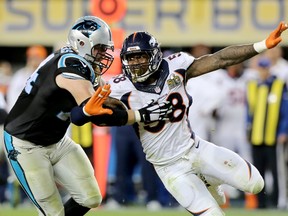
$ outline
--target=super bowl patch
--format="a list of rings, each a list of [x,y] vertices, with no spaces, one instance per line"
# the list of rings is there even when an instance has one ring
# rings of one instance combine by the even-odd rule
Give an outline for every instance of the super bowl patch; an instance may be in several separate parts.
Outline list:
[[[170,90],[176,87],[181,85],[181,81],[180,77],[174,74],[172,74],[170,79],[167,80],[167,84]]]

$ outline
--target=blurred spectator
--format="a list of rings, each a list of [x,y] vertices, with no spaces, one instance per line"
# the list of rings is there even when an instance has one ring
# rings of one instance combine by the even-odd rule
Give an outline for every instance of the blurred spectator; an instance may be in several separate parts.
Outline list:
[[[221,93],[215,84],[214,78],[218,75],[212,76],[215,74],[205,74],[205,75],[191,79],[187,83],[187,87],[186,87],[188,94],[192,96],[193,102],[189,110],[189,119],[192,129],[196,133],[202,138],[211,141],[213,135],[215,130],[215,122],[216,124],[215,113],[216,110],[219,106],[221,97],[219,95]]]
[[[217,73],[210,73],[189,80],[187,84],[187,90],[188,94],[192,96],[193,100],[192,106],[189,110],[189,119],[193,130],[202,138],[207,140],[211,140],[212,133],[215,128],[215,120],[214,116],[216,108],[218,107],[220,102],[218,97],[219,91],[216,87],[214,79],[218,76]],[[211,48],[203,44],[199,44],[191,47],[191,55],[197,58],[198,57],[206,54],[210,54]]]
[[[191,47],[190,51],[191,55],[195,57],[195,58],[205,55],[210,54],[212,50],[210,49],[212,48],[204,44],[199,43],[201,44],[197,44]]]
[[[12,66],[10,62],[2,60],[1,62],[0,60],[0,92],[3,93],[3,94],[6,99],[6,95],[7,91],[11,78],[13,74]]]
[[[7,181],[7,164],[5,158],[4,152],[3,133],[3,128],[5,119],[7,115],[6,108],[6,103],[4,97],[4,95],[1,91],[0,93],[0,137],[1,135],[0,144],[0,203],[5,201],[5,189]]]
[[[216,110],[217,115],[216,128],[214,139],[215,144],[219,145],[232,150],[240,155],[241,157],[250,162],[252,162],[251,147],[247,141],[246,134],[246,125],[245,118],[246,108],[245,104],[246,90],[246,85],[248,81],[257,77],[256,74],[247,72],[245,70],[244,65],[245,64],[242,63],[228,67],[224,70],[220,71],[216,81],[217,88],[221,89],[221,102],[220,106]]]
[[[246,90],[246,85],[249,80],[256,78],[256,74],[252,72],[247,71],[244,66],[244,62],[236,65],[230,66],[220,71],[215,81],[217,88],[222,94],[219,94],[220,100],[219,107],[216,108],[216,119],[215,132],[213,138],[213,142],[218,145],[229,149],[237,153],[246,160],[252,163],[252,158],[251,147],[247,140],[246,133],[246,125],[245,118],[246,108],[245,104]],[[240,191],[228,185],[224,185],[223,188],[225,192],[227,205],[224,207],[228,207],[230,198],[235,199],[240,198]],[[246,207],[252,208],[251,206],[255,207],[255,201],[252,203],[251,195],[246,194]],[[247,200],[251,200],[249,204]]]
[[[279,194],[278,203],[278,208],[284,209],[287,208],[288,198],[288,146],[287,144],[285,145],[278,145],[277,148],[277,159],[279,163],[278,170]],[[263,53],[271,62],[271,66],[270,70],[272,74],[285,81],[287,86],[288,82],[288,62],[283,56],[283,48],[281,47],[276,47]]]
[[[275,48],[268,50],[264,52],[264,56],[268,58],[269,59],[271,64],[270,67],[270,72],[271,74],[276,76],[281,79],[285,80],[286,84],[288,83],[288,62],[287,60],[283,58],[283,51],[281,47],[275,47]]]
[[[15,72],[15,73],[12,77],[11,82],[10,82],[7,94],[7,110],[9,111],[12,107],[13,106],[24,87],[29,76],[34,72],[41,62],[42,61],[47,57],[47,52],[46,48],[40,45],[34,45],[36,46],[31,46],[27,48],[26,53],[26,65],[22,68]]]
[[[258,169],[261,175],[264,176],[267,170],[271,171],[273,179],[271,196],[268,197],[267,186],[257,195],[259,203],[258,208],[265,208],[269,206],[276,207],[278,203],[278,196],[279,192],[278,181],[278,166],[281,165],[277,161],[277,156],[276,149],[280,146],[284,145],[287,141],[288,121],[288,94],[285,82],[274,75],[270,72],[271,64],[270,59],[263,57],[258,60],[258,68],[259,80],[253,80],[248,82],[247,89],[247,132],[248,138],[252,146],[252,155],[254,164]]]
[[[3,138],[3,127],[4,121],[7,115],[6,106],[6,95],[8,86],[13,72],[12,69],[10,62],[2,60],[1,62],[0,60],[0,138],[1,136],[0,143],[0,203],[6,201],[5,192],[8,174],[8,166],[7,162],[5,158],[4,151],[3,147],[4,147],[3,141],[2,136]]]

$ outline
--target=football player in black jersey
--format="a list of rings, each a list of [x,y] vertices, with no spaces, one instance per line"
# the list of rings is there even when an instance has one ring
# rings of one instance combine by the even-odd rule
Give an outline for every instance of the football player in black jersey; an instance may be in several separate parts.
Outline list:
[[[106,51],[113,50],[113,43],[110,28],[103,20],[92,16],[85,16],[78,19],[71,29],[68,36],[68,46],[64,47],[48,56],[39,66],[27,81],[26,85],[6,119],[4,127],[4,138],[6,154],[13,169],[21,185],[31,200],[37,208],[39,215],[53,216],[60,215],[83,215],[91,209],[100,205],[102,199],[92,166],[88,158],[80,146],[75,144],[65,133],[71,121],[78,126],[90,121],[98,125],[115,126],[129,124],[136,122],[149,122],[165,118],[170,106],[168,103],[156,104],[150,104],[136,111],[126,110],[120,102],[108,98],[110,92],[110,85],[103,85],[97,88],[101,82],[100,76],[112,65],[113,57]],[[72,197],[63,205],[55,181],[66,188]]]

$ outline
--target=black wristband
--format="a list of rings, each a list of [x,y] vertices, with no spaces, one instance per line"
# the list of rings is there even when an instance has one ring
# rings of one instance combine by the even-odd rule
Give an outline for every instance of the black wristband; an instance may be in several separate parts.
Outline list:
[[[83,107],[82,106],[79,106],[75,107],[71,110],[70,115],[70,119],[72,123],[78,126],[81,126],[90,121],[90,117],[85,115],[83,111]]]
[[[126,125],[128,121],[128,114],[126,110],[112,109],[113,110],[113,114],[112,115],[104,114],[106,115],[93,116],[89,117],[92,123],[93,123],[99,126],[119,126]]]

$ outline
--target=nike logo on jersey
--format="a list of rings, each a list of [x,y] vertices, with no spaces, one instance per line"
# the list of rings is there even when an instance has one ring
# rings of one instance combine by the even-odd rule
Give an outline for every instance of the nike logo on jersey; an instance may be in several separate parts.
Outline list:
[[[195,146],[195,148],[197,148],[198,150],[200,142],[199,140]]]

